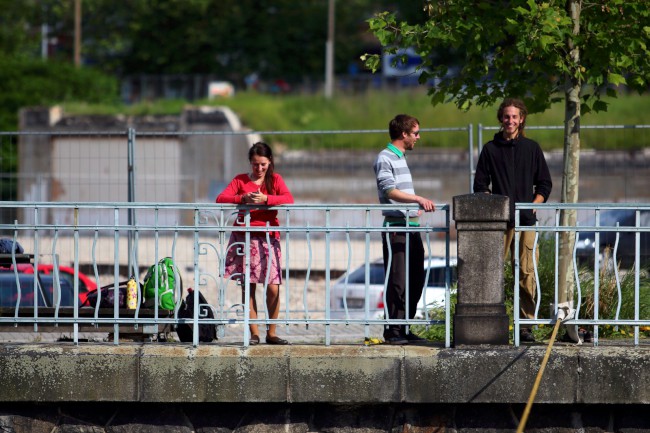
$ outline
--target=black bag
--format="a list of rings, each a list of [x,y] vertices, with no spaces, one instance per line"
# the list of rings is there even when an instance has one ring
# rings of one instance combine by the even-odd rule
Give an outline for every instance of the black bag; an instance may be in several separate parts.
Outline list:
[[[195,292],[192,288],[188,288],[188,294],[186,298],[182,303],[178,313],[179,318],[193,319],[194,315]],[[216,332],[216,324],[199,324],[198,336],[200,342],[211,342],[217,339]],[[193,342],[193,324],[178,324],[176,330],[178,336],[181,342]],[[200,292],[198,292],[199,310],[199,320],[203,318],[215,318],[212,309],[208,306],[208,302]]]
[[[115,302],[114,296],[115,294],[113,282],[111,284],[101,287],[96,290],[90,291],[87,296],[81,307],[95,307],[99,293],[101,293],[100,308],[113,308]],[[119,296],[118,303],[119,308],[126,308],[126,296],[128,280],[118,283]],[[142,284],[138,282],[140,292],[142,292]]]

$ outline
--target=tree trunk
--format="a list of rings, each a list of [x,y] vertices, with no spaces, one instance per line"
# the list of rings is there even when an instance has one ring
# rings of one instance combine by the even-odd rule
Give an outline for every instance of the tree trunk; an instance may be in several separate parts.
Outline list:
[[[561,203],[578,203],[580,140],[580,99],[581,79],[574,74],[567,77],[565,93],[564,164],[562,182]],[[573,278],[574,270],[572,258],[575,239],[575,232],[561,232],[560,237],[558,282],[559,286],[558,300],[560,302],[572,302],[575,283]],[[568,0],[567,5],[574,24],[573,32],[576,36],[580,31],[580,22],[581,2],[577,0]],[[576,210],[563,210],[560,217],[562,226],[576,226]],[[573,41],[569,39],[568,47],[575,70],[580,67],[580,51]]]

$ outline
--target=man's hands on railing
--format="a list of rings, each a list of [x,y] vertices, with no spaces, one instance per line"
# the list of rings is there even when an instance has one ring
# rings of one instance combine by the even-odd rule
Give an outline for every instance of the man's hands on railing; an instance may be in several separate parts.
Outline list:
[[[387,192],[387,197],[392,200],[403,203],[415,203],[419,204],[421,208],[423,208],[425,212],[431,212],[435,211],[435,206],[434,202],[424,197],[404,192],[397,189],[393,189]]]
[[[435,211],[435,203],[432,201],[423,197],[418,196],[417,195],[418,199],[417,203],[423,208],[425,212],[431,212]]]

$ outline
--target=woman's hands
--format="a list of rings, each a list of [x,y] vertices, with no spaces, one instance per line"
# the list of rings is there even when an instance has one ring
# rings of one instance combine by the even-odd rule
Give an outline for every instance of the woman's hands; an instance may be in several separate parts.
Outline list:
[[[268,196],[262,193],[259,190],[255,192],[252,192],[242,195],[242,202],[248,204],[266,204],[267,200],[268,200]]]

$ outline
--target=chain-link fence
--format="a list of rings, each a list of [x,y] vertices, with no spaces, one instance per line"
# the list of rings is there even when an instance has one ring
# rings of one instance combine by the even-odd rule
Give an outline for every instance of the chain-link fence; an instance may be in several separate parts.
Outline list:
[[[163,203],[211,203],[235,174],[248,171],[247,150],[252,142],[263,140],[271,144],[276,156],[276,171],[282,174],[298,203],[377,203],[373,164],[378,151],[389,141],[386,130],[305,131],[243,131],[234,114],[218,109],[185,111],[181,116],[152,116],[147,118],[127,119],[117,116],[80,116],[69,118],[54,115],[49,111],[33,110],[29,116],[23,115],[23,131],[16,133],[0,133],[4,167],[16,167],[0,174],[2,200],[83,202],[136,201]],[[580,201],[647,201],[650,197],[645,184],[650,168],[650,125],[618,126],[582,127],[583,142],[598,143],[597,149],[582,149],[581,154]],[[470,192],[476,160],[481,146],[497,128],[479,125],[476,141],[472,125],[453,128],[422,128],[422,138],[408,158],[417,193],[440,203],[450,203],[453,196]],[[556,142],[555,150],[545,152],[555,184],[550,202],[559,202],[563,167],[563,128],[559,126],[528,126],[531,137],[541,143]],[[3,221],[12,221],[12,214],[1,215]],[[621,149],[621,137],[628,145]]]

